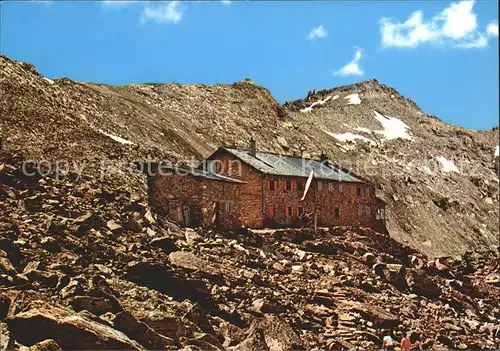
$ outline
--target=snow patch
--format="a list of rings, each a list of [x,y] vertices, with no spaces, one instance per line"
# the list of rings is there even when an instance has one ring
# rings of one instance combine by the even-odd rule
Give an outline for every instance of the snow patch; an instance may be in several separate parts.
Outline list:
[[[500,156],[500,145],[497,145],[495,149],[495,153],[494,155],[495,157]]]
[[[412,137],[408,134],[407,129],[410,129],[404,122],[399,119],[395,117],[384,116],[377,112],[373,111],[375,113],[375,117],[382,125],[384,129],[383,131],[374,131],[377,133],[381,134],[385,136],[385,140],[402,139],[412,140]]]
[[[123,138],[105,132],[101,130],[99,130],[99,132],[109,137],[115,141],[120,143],[123,144],[128,144],[126,145],[135,144],[133,142]]]
[[[449,160],[444,157],[440,156],[441,157],[436,157],[436,160],[441,164],[442,170],[443,172],[448,173],[453,172],[460,173],[459,169],[456,166],[452,160]]]
[[[308,112],[312,111],[313,107],[318,105],[322,105],[324,104],[332,98],[332,96],[328,96],[322,100],[319,100],[311,104],[310,106],[300,110],[300,112]],[[337,95],[336,98],[334,97],[333,99],[335,99],[339,97]]]
[[[48,83],[52,85],[52,84],[56,83],[54,81],[48,78],[44,77],[43,78],[44,80],[48,82]]]
[[[349,106],[350,105],[352,104],[357,105],[361,103],[361,99],[360,99],[358,94],[356,92],[355,94],[351,94],[344,97],[344,99],[350,100],[348,102]]]
[[[376,143],[375,142],[363,136],[357,134],[349,133],[351,132],[341,133],[336,134],[328,131],[324,130],[325,133],[333,137],[342,142],[347,142],[356,140],[356,139],[364,141],[374,145]]]

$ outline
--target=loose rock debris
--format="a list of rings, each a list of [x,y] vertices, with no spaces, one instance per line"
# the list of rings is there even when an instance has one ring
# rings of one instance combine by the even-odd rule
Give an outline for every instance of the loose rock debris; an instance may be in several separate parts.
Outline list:
[[[183,229],[151,213],[147,203],[125,189],[104,185],[91,179],[73,180],[70,174],[57,182],[53,176],[28,177],[19,172],[23,158],[14,154],[3,154],[0,159],[0,306],[1,349],[20,349],[26,347],[35,350],[81,349],[289,350],[296,349],[372,349],[380,346],[382,337],[392,331],[396,338],[402,330],[412,331],[426,349],[498,349],[500,345],[500,292],[498,271],[500,260],[497,252],[468,253],[464,256],[432,259],[383,235],[368,229],[344,227],[318,230],[282,230],[271,233],[259,233],[250,231],[221,233],[196,229]]]

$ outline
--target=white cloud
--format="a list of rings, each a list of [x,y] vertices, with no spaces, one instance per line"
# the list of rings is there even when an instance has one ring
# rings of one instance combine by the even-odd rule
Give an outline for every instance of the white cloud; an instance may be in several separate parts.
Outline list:
[[[487,34],[479,32],[477,17],[473,10],[475,1],[467,0],[457,2],[453,3],[440,12],[439,14],[425,21],[423,12],[420,10],[413,12],[407,20],[401,23],[400,21],[385,17],[379,20],[382,46],[387,48],[391,47],[408,48],[415,47],[421,44],[426,43],[441,44],[446,43],[458,48],[480,48],[488,46]],[[488,26],[487,30],[488,36],[490,30],[494,31],[494,27]]]
[[[448,7],[444,9],[437,19],[443,21],[442,28],[442,35],[455,39],[461,39],[465,38],[476,31],[477,27],[477,17],[473,10],[473,8],[475,1],[464,0],[456,3],[453,3]]]
[[[309,41],[310,40],[313,40],[317,38],[322,38],[327,37],[328,34],[324,27],[321,25],[319,25],[311,30],[308,36]]]
[[[171,1],[169,2],[165,2],[158,6],[148,6],[143,9],[142,16],[142,21],[151,20],[157,23],[168,23],[166,22],[176,23],[181,22],[184,10],[181,6],[180,1]]]
[[[389,18],[382,18],[379,22],[381,26],[382,44],[385,47],[414,47],[421,43],[434,39],[435,34],[430,25],[423,23],[423,15],[422,11],[416,11],[403,23],[393,23]]]
[[[454,46],[456,47],[465,49],[476,48],[483,48],[488,46],[488,40],[486,35],[479,33],[475,39],[468,40],[468,41],[459,42]]]
[[[226,5],[226,6],[231,5],[232,2],[229,0],[221,0],[221,2],[220,0],[221,4]]]
[[[493,23],[489,23],[486,30],[488,36],[493,37],[498,37],[499,35],[499,30],[498,25],[499,24],[491,22]]]
[[[351,61],[344,66],[333,74],[340,76],[345,76],[356,75],[360,76],[364,74],[359,65],[359,61],[360,61],[363,55],[361,49],[356,49],[355,55],[352,61]]]

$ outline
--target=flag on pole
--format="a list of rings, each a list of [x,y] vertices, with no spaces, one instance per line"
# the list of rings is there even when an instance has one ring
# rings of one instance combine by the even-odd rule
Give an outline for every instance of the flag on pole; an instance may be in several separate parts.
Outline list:
[[[301,199],[302,202],[305,198],[312,182],[313,177],[314,173],[314,172],[312,169],[311,172],[306,183],[305,190],[304,188],[304,193]]]

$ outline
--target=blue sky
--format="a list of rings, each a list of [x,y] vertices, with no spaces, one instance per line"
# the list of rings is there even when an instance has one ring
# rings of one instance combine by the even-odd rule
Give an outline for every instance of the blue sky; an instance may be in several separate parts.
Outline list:
[[[427,113],[436,115],[445,121],[474,129],[488,129],[498,124],[499,113],[498,54],[498,3],[493,1],[433,2],[422,1],[350,2],[252,2],[222,1],[204,2],[97,2],[48,1],[42,2],[0,2],[1,20],[0,52],[14,59],[30,62],[44,75],[51,78],[68,77],[74,80],[121,84],[142,82],[231,83],[248,77],[269,89],[279,102],[305,97],[307,90],[329,88],[374,78],[413,99]]]

